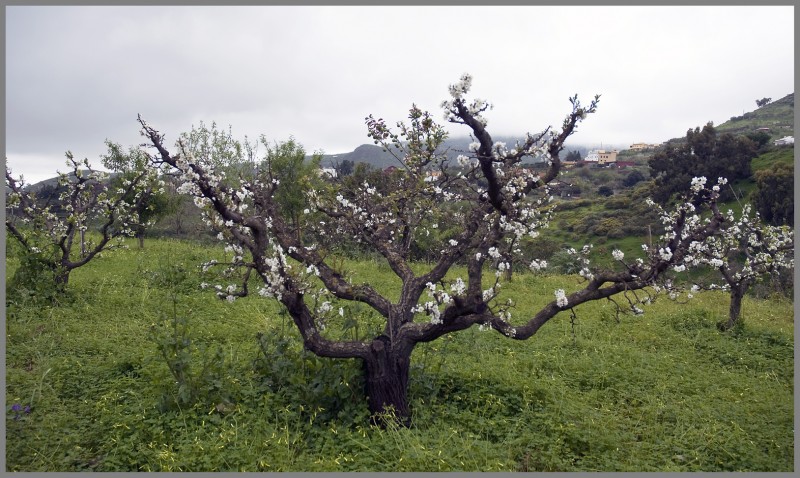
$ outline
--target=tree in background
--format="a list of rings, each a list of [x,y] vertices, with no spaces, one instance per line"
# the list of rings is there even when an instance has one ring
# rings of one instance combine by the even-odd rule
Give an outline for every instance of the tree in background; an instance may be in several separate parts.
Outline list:
[[[600,195],[606,197],[612,196],[614,193],[613,189],[610,186],[606,185],[602,185],[598,188],[597,193]]]
[[[354,169],[354,162],[350,160],[346,159],[341,162],[342,163],[337,163],[334,167],[337,173],[337,176],[341,177],[343,176],[347,176],[353,173]]]
[[[763,131],[757,131],[751,132],[745,136],[754,142],[756,146],[759,150],[767,146],[771,138],[769,134]]]
[[[569,151],[566,155],[564,159],[566,161],[580,161],[582,160],[581,155],[579,151]]]
[[[140,118],[142,133],[154,146],[153,164],[181,175],[183,191],[192,195],[232,255],[228,272],[240,271],[241,282],[215,285],[218,296],[231,301],[250,294],[251,276],[255,273],[261,285],[256,294],[280,301],[294,322],[307,349],[322,357],[360,360],[364,366],[366,396],[374,419],[392,411],[405,425],[411,422],[408,393],[411,356],[415,345],[475,326],[518,340],[528,339],[552,318],[583,303],[622,294],[629,310],[641,314],[640,305],[652,299],[649,294],[636,295],[636,291],[656,285],[665,271],[681,262],[694,243],[702,243],[722,226],[724,219],[716,207],[717,192],[695,184],[686,200],[661,218],[668,232],[642,258],[625,261],[622,252],[613,251],[617,271],[590,270],[587,247],[574,253],[581,258],[583,287],[575,291],[553,290],[554,299],[539,310],[518,310],[512,300],[501,297],[504,273],[510,265],[506,257],[519,255],[519,239],[534,238],[550,219],[547,184],[559,175],[564,142],[596,107],[598,98],[583,107],[576,97],[570,98],[572,108],[559,129],[548,128],[513,145],[493,141],[483,114],[491,105],[482,99],[467,100],[472,78],[466,74],[450,88],[451,98],[441,103],[448,121],[466,126],[476,140],[469,146],[470,155],[461,155],[452,162],[440,150],[447,134],[430,114],[412,106],[406,123],[397,123],[397,133],[371,114],[366,121],[369,136],[389,150],[397,151],[402,167],[395,171],[391,190],[380,190],[368,182],[331,183],[306,193],[311,205],[300,218],[309,234],[304,243],[293,231],[276,198],[283,184],[270,168],[259,168],[252,177],[227,178],[215,169],[215,159],[179,140],[176,154],[169,151],[162,135]],[[308,237],[327,237],[329,242],[355,241],[380,256],[396,277],[395,285],[359,283],[324,243],[308,241]],[[368,320],[380,319],[377,333],[355,338],[338,327],[351,303],[373,311],[351,319],[363,324],[360,330],[369,330]],[[420,238],[429,238],[432,230],[445,231],[432,246],[439,256],[431,264],[412,263],[412,251]],[[544,159],[549,167],[540,175],[519,167],[524,158]],[[541,261],[533,261],[531,268],[542,268]]]
[[[771,225],[788,225],[794,227],[794,164],[777,164],[772,168],[759,171],[755,174],[757,188],[754,201],[755,208],[763,219]]]
[[[702,128],[687,131],[686,140],[678,145],[670,144],[658,152],[648,162],[651,175],[655,181],[653,197],[657,203],[666,204],[672,196],[681,192],[694,177],[722,177],[730,181],[751,177],[750,161],[756,156],[756,146],[751,140],[743,136],[735,136],[728,133],[719,135],[711,122]],[[729,191],[722,191],[723,199],[728,198]]]
[[[766,97],[759,100],[755,100],[758,108],[765,106],[771,102],[773,100],[770,98],[766,98]]]
[[[8,290],[23,288],[29,290],[51,291],[58,295],[65,291],[71,271],[88,263],[102,252],[122,246],[122,241],[111,241],[134,235],[138,226],[144,225],[139,214],[148,195],[158,181],[157,172],[151,168],[139,169],[114,187],[109,186],[107,174],[93,170],[86,159],[79,163],[68,151],[66,164],[71,168],[70,173],[58,173],[58,185],[61,190],[58,200],[59,212],[55,212],[51,204],[38,202],[35,194],[26,189],[24,181],[13,177],[10,170],[6,169],[6,187],[8,192],[6,206],[6,230],[21,249],[21,265],[9,283],[16,285]]]
[[[697,248],[686,260],[691,265],[705,264],[720,272],[725,283],[722,287],[714,285],[702,287],[729,290],[731,299],[728,320],[719,324],[721,330],[728,330],[735,326],[741,315],[742,300],[746,292],[758,281],[766,277],[794,267],[793,230],[787,226],[772,226],[764,224],[757,214],[751,218],[751,205],[745,204],[739,219],[735,220],[733,211],[728,211],[728,225],[719,234],[712,237],[701,248]]]
[[[147,226],[152,225],[168,214],[175,212],[176,206],[165,191],[163,182],[144,183],[145,189],[128,191],[124,201],[134,206],[138,219],[137,223],[132,226],[140,248],[144,248],[144,239]],[[102,165],[115,173],[110,180],[110,188],[119,191],[124,190],[125,182],[130,182],[148,168],[148,156],[138,148],[132,147],[125,153],[122,146],[107,140],[105,143],[108,149],[107,154],[101,156]]]
[[[310,205],[306,191],[320,187],[319,174],[318,174],[321,155],[314,155],[311,160],[307,162],[305,151],[302,146],[292,138],[287,141],[271,144],[262,135],[261,143],[266,149],[264,164],[267,169],[266,174],[279,180],[282,187],[276,188],[274,200],[278,203],[281,213],[298,236],[299,240],[302,240],[302,222],[300,217]]]
[[[633,170],[624,178],[622,184],[626,187],[632,187],[642,181],[646,179],[642,173],[638,170]]]

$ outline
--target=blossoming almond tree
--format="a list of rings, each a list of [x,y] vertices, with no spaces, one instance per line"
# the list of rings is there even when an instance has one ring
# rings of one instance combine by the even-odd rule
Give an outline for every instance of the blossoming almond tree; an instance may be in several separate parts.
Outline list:
[[[762,278],[794,267],[794,259],[793,230],[788,226],[773,226],[763,223],[757,213],[751,217],[751,205],[745,204],[737,221],[732,210],[727,212],[728,223],[718,235],[713,236],[700,248],[696,249],[683,260],[691,266],[704,264],[719,271],[725,283],[721,286],[714,285],[701,287],[706,288],[727,289],[730,293],[730,303],[728,321],[720,323],[721,330],[728,330],[735,326],[741,314],[742,299],[749,288]]]
[[[93,169],[87,160],[77,161],[68,151],[66,163],[71,172],[58,174],[58,185],[62,190],[55,204],[43,203],[25,184],[23,179],[14,178],[10,170],[6,169],[6,186],[8,192],[6,206],[6,228],[9,234],[22,247],[23,261],[19,271],[23,274],[36,274],[40,268],[50,273],[56,293],[63,292],[67,285],[71,271],[88,263],[102,252],[122,246],[121,238],[134,235],[136,227],[141,225],[138,211],[146,197],[145,191],[151,190],[158,181],[157,172],[143,164],[141,168],[119,185],[110,188],[107,174]]]
[[[481,99],[467,100],[472,78],[466,74],[450,88],[450,99],[442,103],[447,121],[464,125],[476,140],[452,165],[440,149],[447,134],[429,113],[412,106],[408,124],[399,123],[396,133],[382,119],[366,118],[369,137],[397,155],[400,167],[390,187],[382,189],[366,182],[345,189],[342,183],[308,191],[309,205],[303,216],[308,237],[353,240],[381,255],[399,282],[397,290],[383,291],[368,283],[357,283],[337,268],[326,242],[301,242],[282,216],[275,198],[282,182],[264,166],[254,176],[233,181],[214,170],[212,158],[199,155],[179,140],[176,154],[169,151],[162,134],[139,118],[143,134],[155,148],[154,163],[181,174],[185,188],[206,211],[208,224],[217,229],[234,254],[230,266],[244,271],[240,284],[216,285],[218,296],[232,300],[249,294],[248,280],[254,272],[263,285],[257,293],[280,300],[292,318],[307,349],[322,357],[359,359],[364,363],[366,396],[372,415],[391,410],[406,424],[411,418],[408,397],[410,358],[415,345],[475,326],[493,330],[512,339],[527,340],[555,315],[584,303],[623,293],[636,313],[640,300],[632,292],[651,286],[673,265],[680,262],[693,242],[702,242],[719,228],[724,219],[716,208],[716,195],[705,189],[702,204],[712,212],[702,221],[688,201],[666,216],[668,234],[660,248],[629,264],[618,254],[618,271],[590,271],[587,250],[579,252],[584,258],[584,287],[576,291],[555,290],[553,300],[540,310],[518,310],[501,293],[503,271],[510,265],[503,258],[515,255],[518,238],[534,235],[549,222],[547,184],[560,173],[559,153],[580,122],[596,110],[598,96],[587,107],[571,97],[572,108],[559,130],[550,127],[511,146],[492,141],[484,114],[491,106]],[[382,331],[364,340],[338,337],[326,326],[348,302],[357,302],[374,310],[383,319]],[[431,229],[438,229],[438,260],[426,266],[411,263],[410,252],[416,241],[430,235]],[[523,158],[543,158],[550,166],[539,176],[520,167]],[[531,265],[540,268],[544,261]]]

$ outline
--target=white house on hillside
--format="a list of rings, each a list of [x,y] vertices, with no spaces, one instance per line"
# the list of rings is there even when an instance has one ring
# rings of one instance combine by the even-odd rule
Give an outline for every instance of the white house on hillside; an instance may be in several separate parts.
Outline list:
[[[587,155],[584,161],[591,162],[595,162],[599,165],[604,165],[616,162],[616,158],[618,151],[614,150],[610,151],[600,150],[591,150]]]
[[[794,140],[793,136],[787,136],[785,137],[774,141],[774,144],[777,146],[794,144]]]

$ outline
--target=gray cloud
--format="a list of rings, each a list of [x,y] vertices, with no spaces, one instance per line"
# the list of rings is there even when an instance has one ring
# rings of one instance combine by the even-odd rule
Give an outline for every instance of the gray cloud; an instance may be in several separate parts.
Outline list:
[[[576,93],[587,103],[595,93],[603,94],[598,113],[581,126],[574,141],[586,144],[664,141],[708,121],[719,123],[755,107],[754,99],[767,96],[777,99],[794,90],[793,7],[93,7],[41,7],[11,6],[6,8],[6,140],[8,165],[31,180],[49,178],[63,163],[63,152],[70,148],[78,157],[98,158],[106,138],[128,145],[140,142],[135,118],[138,113],[172,139],[201,120],[231,126],[236,134],[280,140],[293,135],[310,150],[344,152],[368,141],[362,119],[371,112],[392,122],[403,119],[411,103],[436,112],[448,86],[464,71],[474,75],[473,94],[495,103],[488,123],[495,134],[520,134],[559,124],[569,108],[568,97]],[[466,133],[453,125],[452,134]]]

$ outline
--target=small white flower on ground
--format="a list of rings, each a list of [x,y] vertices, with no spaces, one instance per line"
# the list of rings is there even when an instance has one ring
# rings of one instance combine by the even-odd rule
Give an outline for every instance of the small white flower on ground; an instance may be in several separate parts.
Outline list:
[[[619,261],[623,260],[624,256],[624,253],[618,249],[616,249],[612,251],[612,255],[615,260]]]

